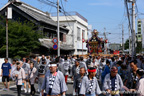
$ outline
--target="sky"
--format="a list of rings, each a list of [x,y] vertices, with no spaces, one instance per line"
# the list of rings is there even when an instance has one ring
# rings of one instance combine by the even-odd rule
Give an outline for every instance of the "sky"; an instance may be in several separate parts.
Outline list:
[[[110,43],[122,43],[122,23],[124,26],[124,40],[128,39],[129,35],[128,25],[127,14],[126,9],[124,5],[124,0],[62,0],[64,8],[66,12],[76,11],[77,12],[87,19],[89,25],[92,25],[92,27],[100,32],[98,36],[103,37],[104,28],[106,29],[107,35],[107,37]],[[24,2],[41,10],[45,12],[48,11],[46,12],[52,13],[57,11],[56,8],[49,5],[47,5],[43,3],[38,0],[19,0],[23,2]],[[136,0],[137,8],[138,8],[138,12],[144,13],[144,0]],[[5,5],[8,1],[9,0],[0,0],[0,8]],[[136,18],[136,19],[140,18],[144,18],[144,15],[142,15],[138,14]],[[56,3],[58,1],[56,0],[49,0]],[[61,6],[61,1],[60,4]],[[110,34],[107,33],[112,33]]]

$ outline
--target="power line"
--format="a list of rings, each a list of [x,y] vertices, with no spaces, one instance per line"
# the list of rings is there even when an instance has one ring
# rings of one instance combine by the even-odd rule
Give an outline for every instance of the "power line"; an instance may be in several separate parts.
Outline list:
[[[127,0],[125,0],[125,6],[127,11],[127,15],[129,24],[129,26],[132,34],[132,28],[130,20],[130,16],[128,7]]]
[[[139,11],[137,5],[137,3],[135,1],[135,5],[137,12],[138,19],[140,19],[139,14],[138,15]]]
[[[38,0],[38,1],[43,3],[54,7],[57,8],[57,6],[51,3],[49,3],[43,0]]]
[[[66,13],[64,10],[64,8],[62,0],[60,0],[62,7],[62,8],[64,12],[65,17],[69,26],[72,31],[73,31],[73,30],[70,25],[68,21],[67,17],[65,13]]]

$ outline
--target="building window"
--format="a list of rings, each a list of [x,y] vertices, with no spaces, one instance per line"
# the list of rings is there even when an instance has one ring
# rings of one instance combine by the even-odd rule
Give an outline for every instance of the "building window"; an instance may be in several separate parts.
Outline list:
[[[83,36],[82,38],[85,39],[85,30],[82,30]]]
[[[142,21],[138,21],[139,25],[141,22]]]
[[[141,32],[138,32],[138,34],[141,34]]]
[[[77,27],[77,40],[80,41],[81,40],[80,29],[81,28]]]
[[[141,25],[138,25],[138,27],[141,27]]]
[[[60,41],[63,41],[63,33],[60,33]]]
[[[57,34],[55,33],[53,33],[53,38],[56,38],[57,36]]]
[[[138,28],[138,31],[141,31],[141,28]]]

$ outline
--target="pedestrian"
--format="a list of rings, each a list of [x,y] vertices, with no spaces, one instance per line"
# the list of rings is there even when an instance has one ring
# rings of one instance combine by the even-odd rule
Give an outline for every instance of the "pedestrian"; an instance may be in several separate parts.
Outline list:
[[[17,67],[16,64],[17,60],[15,59],[14,58],[11,66],[11,76],[12,80],[14,80],[12,76],[12,74],[16,68]]]
[[[104,70],[101,75],[101,81],[102,79],[101,83],[103,84],[104,79],[107,74],[110,73],[110,64],[109,60],[106,60],[106,64]]]
[[[114,65],[111,69],[110,73],[106,75],[104,81],[103,86],[103,90],[106,91],[106,96],[119,96],[119,91],[122,90],[123,84],[122,80],[119,74],[118,73],[118,68],[115,66]]]
[[[91,67],[97,68],[99,65],[97,61],[96,63],[96,58],[93,58],[91,64],[88,66]]]
[[[33,55],[32,62],[34,63],[34,67],[38,69],[38,67],[37,56],[35,55]]]
[[[77,96],[81,95],[79,94],[82,81],[83,77],[86,75],[86,71],[84,67],[81,67],[79,73],[80,74],[77,74],[74,80],[73,89],[73,95]]]
[[[127,68],[127,66],[122,64],[121,69],[122,67],[121,76],[124,86],[128,85],[127,84],[129,72]]]
[[[88,75],[83,77],[81,85],[79,94],[86,96],[95,96],[101,94],[101,90],[100,90],[98,82],[96,76],[95,78],[96,73],[96,69],[92,67],[88,69]]]
[[[48,67],[45,61],[44,64],[39,64],[38,67],[38,77],[37,75],[38,79],[38,88],[37,92],[41,92],[41,88],[45,75],[49,68]]]
[[[0,76],[2,76],[2,81],[5,87],[4,90],[9,90],[9,86],[10,84],[9,80],[11,72],[11,66],[9,62],[8,63],[8,58],[5,58],[4,61],[6,61],[2,64],[1,69],[1,75]],[[6,85],[6,81],[7,79],[7,83]]]
[[[121,77],[121,71],[122,71],[121,67],[122,63],[123,62],[119,61],[115,63],[117,64],[116,65],[118,69],[118,73]]]
[[[47,56],[47,65],[52,61],[50,59],[52,58],[49,56]]]
[[[27,93],[27,92],[30,93],[31,92],[30,88],[30,84],[28,82],[28,92],[27,89],[28,76],[28,72],[30,68],[30,59],[28,58],[27,57],[25,62],[23,62],[22,68],[24,69],[26,78],[25,77],[24,84],[24,92]]]
[[[60,61],[58,65],[60,65],[58,67],[59,71],[61,71],[64,75],[64,70],[63,66],[64,62],[64,56],[61,56],[60,59]]]
[[[26,63],[26,59],[27,58],[23,57],[22,62],[25,63]]]
[[[144,71],[144,59],[142,59],[142,68]]]
[[[137,60],[133,60],[130,62],[130,66],[132,70],[130,71],[128,76],[127,87],[130,89],[135,89],[136,87],[137,82],[138,84],[138,78],[136,74],[136,72],[138,69],[137,64]]]
[[[85,59],[81,56],[81,57],[77,59],[80,59],[80,63],[83,64],[84,64],[85,68],[87,68],[86,63],[84,60]]]
[[[87,67],[91,64],[92,60],[92,56],[90,54],[86,62],[87,68],[89,68]]]
[[[79,73],[80,68],[80,64],[78,59],[75,60],[75,65],[73,65],[72,70],[72,80],[76,79],[75,78]]]
[[[67,56],[65,56],[64,59],[65,60],[63,64],[64,71],[65,81],[67,84],[67,79],[69,74],[70,62],[68,60]]]
[[[136,72],[137,76],[139,80],[137,84],[137,85],[136,89],[131,89],[129,90],[133,92],[136,91],[140,93],[136,96],[144,96],[144,85],[143,87],[144,83],[144,70],[142,69],[138,69]]]
[[[15,80],[17,88],[17,92],[18,96],[21,96],[21,91],[22,83],[24,83],[25,77],[25,72],[23,68],[21,68],[20,62],[18,62],[16,63],[17,67],[14,71],[13,74],[13,78],[15,78]]]
[[[46,92],[47,96],[65,96],[66,91],[68,90],[67,87],[66,82],[65,84],[65,79],[63,73],[58,70],[57,67],[57,63],[55,62],[50,62],[49,69],[51,70],[47,71],[47,72],[44,79],[42,86],[42,89],[41,94],[44,95],[44,90],[46,90]]]
[[[40,60],[40,64],[44,64],[46,62],[47,64],[47,61],[45,55],[42,55],[42,58]]]
[[[36,76],[37,76],[36,71],[37,73],[37,69],[34,67],[34,63],[32,62],[30,62],[30,68],[28,72],[29,82],[31,86],[31,90],[30,94],[33,96],[35,93],[35,89],[34,85]]]
[[[88,75],[87,68],[86,62],[85,62],[83,57],[82,56],[79,58],[77,59],[80,59],[80,66],[85,66],[86,71],[86,75],[87,73]]]

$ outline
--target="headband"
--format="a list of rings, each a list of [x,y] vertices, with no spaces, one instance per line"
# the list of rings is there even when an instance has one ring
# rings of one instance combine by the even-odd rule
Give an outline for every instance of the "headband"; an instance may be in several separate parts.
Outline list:
[[[88,72],[96,72],[96,69],[91,69],[93,70],[88,69]]]
[[[53,67],[57,66],[57,64],[50,64],[49,67]]]

